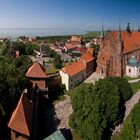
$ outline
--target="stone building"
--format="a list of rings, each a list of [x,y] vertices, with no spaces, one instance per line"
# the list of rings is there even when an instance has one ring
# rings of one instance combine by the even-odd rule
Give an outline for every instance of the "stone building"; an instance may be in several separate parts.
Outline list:
[[[101,43],[100,48],[97,59],[97,67],[96,72],[99,74],[104,77],[115,76],[121,77],[122,76],[125,74],[126,74],[126,66],[128,62],[128,60],[133,54],[140,63],[140,32],[136,32],[121,31],[120,26],[118,31],[108,31],[104,37],[104,35],[102,32],[101,36]]]

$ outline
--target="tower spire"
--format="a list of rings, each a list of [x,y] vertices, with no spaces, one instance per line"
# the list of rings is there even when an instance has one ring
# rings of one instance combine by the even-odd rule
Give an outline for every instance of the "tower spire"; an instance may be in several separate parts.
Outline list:
[[[118,40],[122,40],[121,33],[121,28],[119,23],[119,25],[118,36]]]
[[[102,25],[101,34],[101,38],[105,37],[104,36],[104,32],[103,23],[103,17],[102,20]]]

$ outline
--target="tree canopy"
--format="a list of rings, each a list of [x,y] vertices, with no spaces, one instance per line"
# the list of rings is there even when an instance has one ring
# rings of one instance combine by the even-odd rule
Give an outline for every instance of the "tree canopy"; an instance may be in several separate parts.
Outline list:
[[[96,140],[107,139],[107,136],[110,130],[110,128],[112,128],[121,121],[122,117],[121,115],[121,111],[124,106],[124,104],[122,104],[122,101],[121,92],[118,85],[112,80],[108,78],[104,78],[106,79],[100,80],[93,86],[92,84],[83,84],[81,85],[73,91],[71,99],[74,112],[73,113],[70,117],[69,123],[72,128],[78,133],[82,136],[81,137],[87,140]]]
[[[99,139],[97,140],[104,139],[108,139],[111,133],[110,129],[113,128],[122,121],[123,117],[124,109],[124,105],[125,101],[129,99],[132,95],[132,91],[130,86],[127,80],[123,78],[114,77],[109,77],[111,78],[106,78],[97,82],[96,82],[94,86],[91,84],[83,84],[76,88],[72,93],[72,98],[71,96],[73,110],[74,110],[73,114],[70,117],[69,123],[71,127],[85,139],[90,140],[94,140]]]

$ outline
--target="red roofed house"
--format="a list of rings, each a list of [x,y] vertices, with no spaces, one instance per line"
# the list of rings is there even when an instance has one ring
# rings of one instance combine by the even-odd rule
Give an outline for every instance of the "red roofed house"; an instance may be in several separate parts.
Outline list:
[[[37,62],[35,62],[28,70],[26,74],[26,77],[33,83],[33,87],[35,87],[36,84],[40,90],[45,91],[47,90],[47,86],[46,82],[47,76],[45,72],[46,71],[45,68],[44,68]]]
[[[71,90],[72,89],[80,83],[86,79],[86,77],[90,75],[94,70],[94,59],[92,55],[93,53],[93,49],[88,49],[86,53],[82,55],[79,61],[67,66],[63,67],[60,72],[61,80],[63,84],[65,84],[67,90]]]
[[[13,113],[9,122],[8,126],[11,130],[11,140],[29,140],[31,132],[32,120],[33,109],[33,105],[31,101],[28,100],[26,93],[23,92],[21,96],[17,106]]]
[[[83,47],[82,42],[82,40],[80,36],[73,35],[70,40],[65,46],[66,47],[64,47],[66,51],[69,51],[74,50],[79,47]]]
[[[108,32],[105,36],[102,36],[101,40],[101,44],[97,59],[97,73],[105,77],[114,76],[118,76],[120,77],[126,73],[126,66],[128,62],[128,59],[132,57],[130,56],[135,56],[138,61],[140,62],[140,32],[135,32],[121,31],[119,27],[119,31],[112,31]]]
[[[88,48],[86,53],[85,53],[80,57],[80,61],[81,60],[85,61],[86,67],[86,77],[87,77],[93,73],[94,69],[94,61],[93,54],[94,48]]]

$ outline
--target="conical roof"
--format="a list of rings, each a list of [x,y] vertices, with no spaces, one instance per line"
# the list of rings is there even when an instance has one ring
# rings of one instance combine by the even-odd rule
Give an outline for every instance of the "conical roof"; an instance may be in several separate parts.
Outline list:
[[[39,63],[40,62],[35,62],[28,70],[26,74],[26,77],[35,78],[47,78],[47,75],[45,73],[45,68],[42,67]]]
[[[8,127],[15,131],[20,133],[21,134],[28,136],[30,136],[30,132],[32,123],[32,117],[33,109],[33,105],[31,101],[30,103],[28,99],[27,98],[26,93],[22,93],[22,94],[19,101],[17,106],[12,115],[10,121],[8,125]]]

